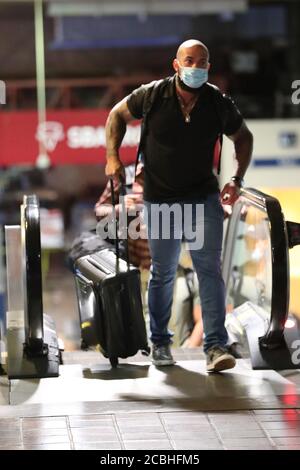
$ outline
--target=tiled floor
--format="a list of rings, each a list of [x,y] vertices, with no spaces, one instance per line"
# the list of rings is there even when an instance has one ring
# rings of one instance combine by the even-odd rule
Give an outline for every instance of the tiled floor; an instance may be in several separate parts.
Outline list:
[[[80,335],[75,293],[72,276],[67,272],[59,276],[52,271],[44,297],[44,310],[55,319],[58,332],[65,342],[64,364],[60,369],[60,377],[55,379],[14,380],[9,383],[5,377],[0,377],[0,450],[7,449],[19,450],[26,449],[71,449],[124,450],[213,449],[218,450],[235,449],[300,450],[300,374],[299,370],[277,372],[273,371],[253,371],[248,359],[240,359],[236,368],[223,374],[207,375],[202,350],[175,350],[176,366],[167,368],[155,368],[147,358],[138,355],[128,361],[122,359],[118,368],[113,370],[100,353],[78,351]]]
[[[0,405],[0,449],[88,449],[109,450],[126,449],[130,450],[205,449],[263,449],[267,450],[286,449],[300,449],[300,403],[299,398],[300,374],[297,370],[279,373],[274,371],[253,371],[247,360],[240,359],[235,369],[222,374],[206,375],[205,362],[196,356],[202,354],[197,349],[185,354],[179,351],[179,361],[175,349],[174,354],[178,362],[174,367],[156,368],[148,362],[123,363],[116,369],[111,369],[106,360],[97,353],[71,352],[66,354],[66,362],[81,358],[82,364],[66,364],[61,367],[60,377],[48,379],[14,380],[10,383],[11,404]]]
[[[60,416],[5,419],[0,418],[0,450],[7,449],[19,450],[24,449],[60,449],[135,450],[159,450],[178,449],[201,450],[208,449],[221,450],[246,449],[283,450],[300,449],[300,410],[290,409],[288,413],[281,410],[261,410],[257,411],[201,413],[203,412],[137,413],[97,414],[81,416]]]

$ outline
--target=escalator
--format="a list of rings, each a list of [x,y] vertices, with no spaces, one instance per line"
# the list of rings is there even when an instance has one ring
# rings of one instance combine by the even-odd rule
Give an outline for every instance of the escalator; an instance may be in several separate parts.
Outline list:
[[[227,318],[226,323],[231,346],[246,348],[251,357],[253,369],[270,369],[279,370],[300,368],[300,321],[289,310],[289,250],[300,243],[300,224],[293,222],[286,222],[279,203],[277,199],[254,189],[242,189],[241,195],[235,206],[228,222],[223,254],[223,275],[226,287]],[[7,314],[5,338],[1,338],[6,345],[6,364],[2,364],[9,378],[54,377],[59,376],[60,351],[53,321],[43,312],[42,291],[40,229],[38,199],[34,195],[25,197],[21,209],[21,226],[6,226],[7,282]]]
[[[283,215],[279,201],[275,198],[254,189],[242,189],[241,196],[235,205],[227,227],[223,260],[223,275],[226,287],[227,318],[226,323],[231,343],[237,345],[248,345],[253,369],[273,369],[278,370],[300,368],[300,355],[296,354],[300,345],[299,320],[289,312],[289,249],[300,243],[300,224],[293,222],[286,222]]]

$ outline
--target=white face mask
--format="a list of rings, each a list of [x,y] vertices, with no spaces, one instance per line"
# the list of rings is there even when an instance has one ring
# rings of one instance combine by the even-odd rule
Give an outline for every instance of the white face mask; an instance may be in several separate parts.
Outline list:
[[[183,67],[180,66],[180,77],[184,84],[189,87],[195,89],[200,88],[203,84],[207,82],[208,78],[208,70],[203,68]]]

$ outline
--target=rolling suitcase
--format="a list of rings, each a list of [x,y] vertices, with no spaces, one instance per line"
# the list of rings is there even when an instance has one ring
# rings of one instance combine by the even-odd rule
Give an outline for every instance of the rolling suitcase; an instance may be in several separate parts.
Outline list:
[[[96,253],[79,258],[75,263],[75,280],[81,326],[82,348],[98,345],[103,355],[109,359],[112,367],[116,367],[118,363],[118,358],[125,358],[135,355],[140,349],[145,356],[150,353],[143,314],[143,310],[140,287],[140,273],[138,269],[119,257],[119,243],[117,231],[117,223],[114,209],[114,218],[116,238],[116,251],[106,248]],[[112,180],[111,182],[113,209],[115,206],[115,201]],[[127,247],[127,261],[128,259],[128,245]]]

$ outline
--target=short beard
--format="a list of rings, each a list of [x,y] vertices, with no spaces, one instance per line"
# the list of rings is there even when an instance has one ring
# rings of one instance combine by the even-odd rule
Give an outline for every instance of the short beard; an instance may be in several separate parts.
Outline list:
[[[177,72],[176,77],[177,79],[177,83],[179,87],[183,90],[193,94],[196,94],[200,91],[198,90],[202,87],[196,88],[192,88],[186,85],[180,77],[178,72]]]

